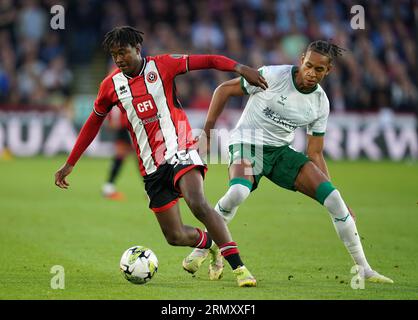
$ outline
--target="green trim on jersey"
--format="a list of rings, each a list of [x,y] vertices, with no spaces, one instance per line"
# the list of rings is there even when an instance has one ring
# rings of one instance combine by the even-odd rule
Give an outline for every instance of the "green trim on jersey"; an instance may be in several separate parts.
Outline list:
[[[312,135],[315,136],[324,136],[325,134],[325,132],[313,132]]]
[[[230,186],[237,184],[243,185],[244,186],[248,188],[249,188],[250,192],[252,190],[252,186],[253,186],[252,182],[244,178],[241,178],[237,177],[239,178],[234,178],[230,180],[229,185]]]
[[[294,86],[297,91],[303,94],[309,94],[313,92],[318,88],[318,84],[316,84],[314,88],[310,91],[308,92],[304,92],[299,89],[296,83],[296,76],[295,74],[299,67],[293,66],[291,70],[292,80],[292,82]]]
[[[240,82],[241,88],[245,95],[249,95],[249,94],[244,85],[244,78],[241,76]]]

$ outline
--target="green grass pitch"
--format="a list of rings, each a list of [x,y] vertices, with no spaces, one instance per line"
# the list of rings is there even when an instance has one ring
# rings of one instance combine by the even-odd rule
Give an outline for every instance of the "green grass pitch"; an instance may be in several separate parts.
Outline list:
[[[82,158],[69,178],[70,190],[59,190],[54,184],[54,173],[63,162],[65,157],[0,160],[0,299],[245,299],[418,299],[418,164],[414,162],[329,162],[329,167],[334,183],[357,215],[358,227],[366,254],[372,267],[396,281],[394,285],[365,284],[365,288],[355,290],[350,287],[352,261],[336,234],[327,211],[315,201],[301,195],[277,187],[265,179],[241,208],[230,227],[234,240],[238,242],[243,259],[258,281],[258,288],[238,288],[230,269],[226,266],[223,279],[219,281],[209,281],[207,275],[207,264],[193,277],[182,270],[181,261],[191,248],[171,247],[165,241],[153,213],[149,209],[133,156],[128,159],[117,184],[127,197],[126,202],[112,202],[102,198],[99,191],[111,162],[107,159]],[[137,244],[150,247],[159,258],[159,269],[154,279],[145,285],[134,285],[126,281],[119,272],[119,261],[124,249]],[[227,189],[227,167],[222,165],[212,165],[205,181],[206,195],[212,205]],[[65,289],[51,289],[51,280],[55,274],[50,272],[54,265],[63,266],[65,273]],[[192,215],[181,200],[183,221],[189,225],[202,226]]]

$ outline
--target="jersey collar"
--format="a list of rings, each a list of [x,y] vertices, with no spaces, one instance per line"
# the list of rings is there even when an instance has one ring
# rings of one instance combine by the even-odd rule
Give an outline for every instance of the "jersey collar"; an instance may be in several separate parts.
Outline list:
[[[128,80],[131,79],[136,78],[134,77],[142,76],[144,72],[147,62],[147,61],[146,57],[143,57],[143,63],[140,73],[136,76],[132,77],[127,75],[123,73],[123,74]]]

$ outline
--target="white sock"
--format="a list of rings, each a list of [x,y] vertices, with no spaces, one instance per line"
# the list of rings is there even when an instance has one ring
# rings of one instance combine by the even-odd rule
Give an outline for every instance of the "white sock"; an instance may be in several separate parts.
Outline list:
[[[356,264],[362,267],[366,275],[373,271],[368,263],[364,253],[358,232],[354,221],[338,190],[333,190],[324,201],[324,205],[329,211],[335,228],[338,235],[342,241]]]
[[[233,184],[228,190],[224,196],[219,200],[215,206],[215,210],[224,220],[227,225],[231,221],[236,213],[240,204],[245,201],[245,200],[249,195],[251,191],[248,187],[240,184]],[[204,252],[210,249],[201,249],[195,248],[194,251],[200,251]],[[214,247],[215,243],[213,240],[211,249]],[[206,227],[205,229],[206,233],[207,231]]]
[[[236,213],[240,204],[243,203],[250,193],[250,189],[248,187],[241,184],[233,184],[228,190],[224,196],[219,200],[215,207],[215,209],[223,218],[227,224],[232,220]]]

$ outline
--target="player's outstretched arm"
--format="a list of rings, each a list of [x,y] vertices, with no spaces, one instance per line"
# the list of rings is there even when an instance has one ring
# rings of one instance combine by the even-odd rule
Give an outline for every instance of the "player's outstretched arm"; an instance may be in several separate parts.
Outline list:
[[[227,57],[220,55],[189,55],[189,63],[188,70],[194,70],[209,69],[213,68],[221,71],[225,71],[236,72],[242,76],[246,79],[248,83],[254,86],[262,88],[264,90],[268,88],[268,84],[264,77],[260,74],[258,70],[245,65],[239,63]]]
[[[76,163],[83,153],[95,138],[105,118],[104,116],[100,116],[93,111],[90,115],[86,122],[83,126],[78,137],[71,153],[66,162],[55,174],[55,185],[61,188],[66,189],[68,188],[69,184],[66,179],[66,178],[71,172]]]
[[[265,90],[269,87],[268,86],[266,79],[261,75],[259,71],[253,68],[241,64],[237,64],[235,67],[235,71],[238,73],[247,80],[248,83],[254,86],[259,87]]]

